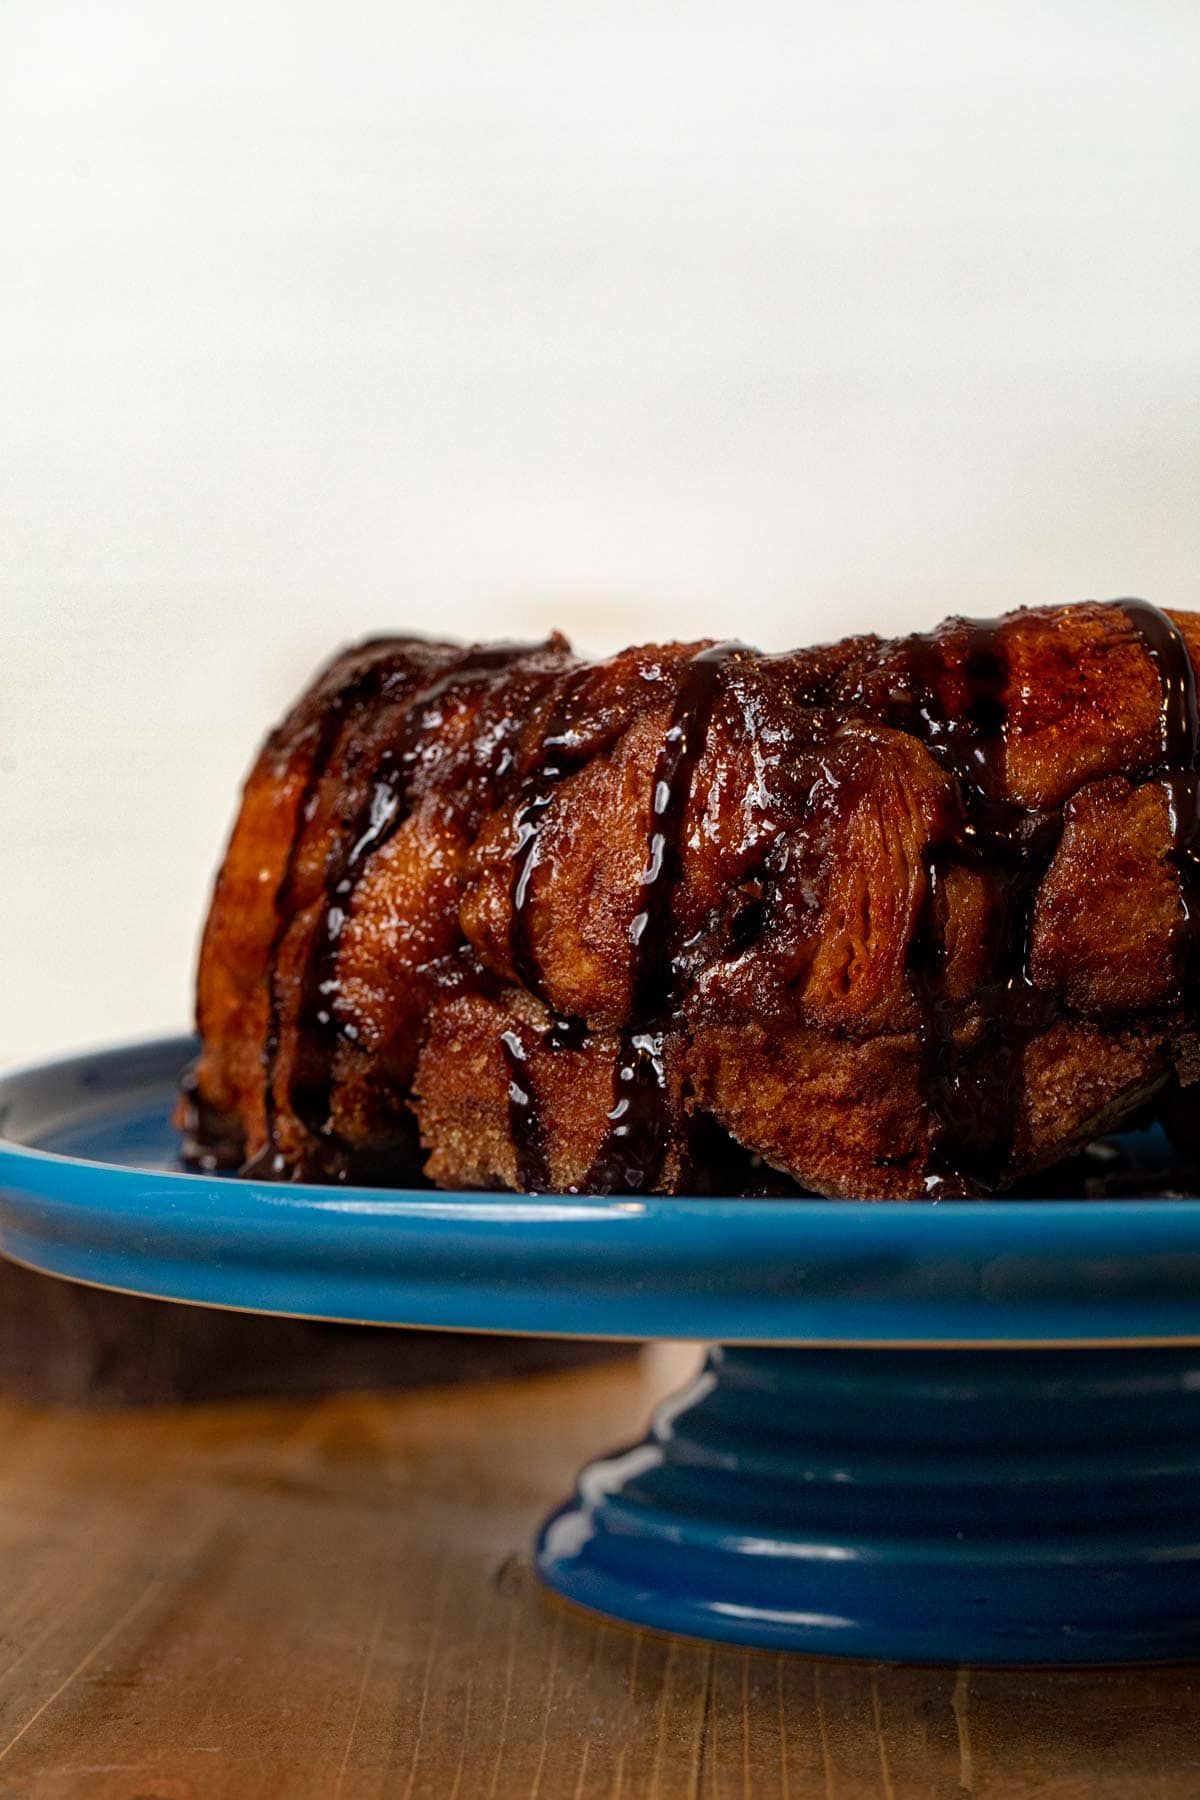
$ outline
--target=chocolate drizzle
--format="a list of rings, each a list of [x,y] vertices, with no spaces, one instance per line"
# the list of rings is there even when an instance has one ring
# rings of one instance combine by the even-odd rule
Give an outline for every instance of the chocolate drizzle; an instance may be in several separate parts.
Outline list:
[[[1195,959],[1197,922],[1196,888],[1200,873],[1200,776],[1200,709],[1195,672],[1185,637],[1169,616],[1160,609],[1138,598],[1117,602],[1136,631],[1159,674],[1161,694],[1159,760],[1148,778],[1161,781],[1166,796],[1173,843],[1173,860],[1179,873],[1183,925],[1179,958],[1181,983],[1191,983]]]
[[[581,1191],[598,1194],[649,1192],[660,1173],[666,1157],[670,1112],[664,1056],[664,1037],[661,1031],[637,1031],[627,1026],[621,1031],[613,1075],[613,1105],[607,1116],[608,1126],[592,1164],[580,1185]]]
[[[1057,846],[1061,828],[1060,815],[1027,811],[999,797],[1004,775],[1007,670],[998,621],[968,621],[962,666],[966,705],[947,714],[937,695],[946,670],[938,638],[912,639],[908,659],[916,716],[914,728],[938,761],[956,777],[963,810],[955,840],[929,848],[926,860],[926,893],[909,953],[909,974],[920,1006],[922,1086],[936,1121],[925,1187],[934,1196],[952,1187],[987,1193],[997,1185],[1012,1153],[1022,1054],[1027,1041],[1053,1018],[1054,999],[1034,984],[1030,968],[1032,917],[1038,888]],[[971,1042],[960,1041],[961,1010],[947,986],[947,955],[943,934],[944,894],[955,865],[975,871],[988,883],[991,979],[977,994],[978,1022]]]
[[[508,1074],[509,1128],[517,1159],[517,1181],[522,1192],[535,1193],[549,1191],[550,1178],[544,1126],[528,1077],[526,1049],[524,1039],[516,1029],[510,1029],[501,1034],[500,1043]]]
[[[500,1044],[508,1076],[508,1113],[509,1135],[515,1152],[517,1180],[521,1191],[534,1193],[550,1191],[552,1187],[545,1126],[537,1098],[529,1079],[526,1041],[518,1027],[501,1033]],[[551,1051],[579,1051],[588,1041],[587,1023],[580,1018],[556,1017],[540,1037],[541,1048]]]
[[[1061,839],[1063,808],[1024,808],[1006,798],[1010,621],[959,622],[948,631],[907,641],[899,683],[892,651],[851,678],[864,683],[842,706],[912,733],[953,779],[952,805],[926,856],[926,883],[906,965],[919,1025],[921,1082],[932,1124],[928,1193],[994,1193],[1012,1175],[1027,1048],[1059,1015],[1059,997],[1033,979],[1032,936],[1039,890]],[[343,940],[362,875],[429,790],[470,830],[499,784],[511,784],[512,747],[522,728],[521,696],[546,689],[507,684],[484,702],[486,730],[440,736],[447,694],[493,682],[532,646],[498,645],[458,653],[385,639],[345,660],[287,727],[289,793],[300,787],[286,859],[274,894],[275,924],[268,955],[263,1075],[267,1143],[244,1173],[356,1178],[360,1167],[331,1120],[341,1044],[354,1039],[354,1024],[339,1004]],[[659,1184],[678,1123],[677,1070],[667,1067],[690,970],[673,903],[682,876],[693,788],[727,666],[741,648],[723,643],[667,670],[645,666],[658,699],[677,683],[670,723],[654,761],[637,913],[629,927],[629,998],[612,1065],[612,1097],[601,1142],[579,1188],[599,1193],[637,1194]],[[1193,997],[1200,938],[1200,708],[1188,641],[1169,617],[1142,600],[1110,601],[1106,633],[1123,655],[1121,677],[1140,648],[1158,676],[1159,704],[1153,744],[1124,745],[1126,779],[1163,790],[1181,902],[1176,942],[1179,991]],[[533,902],[554,904],[548,819],[560,786],[594,754],[599,726],[625,719],[624,703],[588,718],[589,670],[576,667],[563,682],[515,814],[509,947],[516,980],[548,1006],[547,982],[533,942]],[[510,1026],[500,1037],[517,1182],[528,1192],[552,1186],[553,1114],[542,1117],[535,1081],[552,1055],[550,1093],[571,1082],[570,1054],[596,1044],[585,1019],[552,1017],[548,1029],[534,1030],[531,1008],[513,1021],[511,981],[489,974],[462,939],[442,972],[415,978],[498,998]],[[180,1116],[196,1166],[230,1168],[241,1156],[240,1124],[207,1108],[194,1080],[183,1088]],[[948,927],[961,913],[955,885],[970,879],[985,894],[984,982],[968,993],[958,981]],[[299,1164],[280,1125],[294,1113],[312,1142]],[[348,777],[353,796],[345,817],[333,817],[335,775]],[[300,918],[306,953],[295,971],[288,929]],[[763,916],[760,896],[735,929],[753,931]],[[1148,676],[1139,660],[1133,693],[1144,696]],[[886,698],[869,686],[876,674],[889,681]]]
[[[926,1188],[933,1195],[952,1189],[989,1193],[999,1186],[1012,1157],[1024,1051],[1031,1038],[1051,1024],[1058,1011],[1056,995],[1037,986],[1031,973],[1032,925],[1038,889],[1058,846],[1062,812],[1024,809],[1000,797],[1004,771],[1007,669],[998,621],[968,622],[963,669],[968,704],[949,717],[936,696],[946,669],[937,638],[913,639],[908,659],[915,717],[908,724],[958,781],[964,818],[954,842],[934,846],[927,855],[925,900],[910,949],[908,970],[920,1007],[922,1084],[936,1121]],[[1168,795],[1185,921],[1190,921],[1187,888],[1196,872],[1197,781],[1200,729],[1194,672],[1183,636],[1163,613],[1143,601],[1112,602],[1125,613],[1159,672],[1162,694],[1159,758],[1141,779],[1161,779]],[[964,1009],[949,992],[942,926],[944,888],[955,865],[976,870],[990,885],[991,980],[975,995],[978,1015],[973,1036],[961,1036]]]
[[[260,1179],[284,1179],[290,1173],[279,1147],[277,1129],[276,1074],[282,1034],[282,1010],[277,966],[282,945],[295,913],[299,854],[305,830],[314,813],[319,787],[348,712],[378,692],[384,674],[391,665],[387,659],[368,663],[328,696],[317,721],[315,740],[295,814],[285,864],[274,896],[275,929],[268,952],[266,975],[268,1016],[263,1051],[263,1092],[266,1136],[263,1148],[241,1168],[242,1175]]]
[[[184,1165],[205,1173],[226,1173],[239,1171],[244,1161],[244,1135],[239,1119],[221,1112],[206,1100],[199,1086],[197,1064],[191,1063],[180,1079],[180,1103],[177,1118],[182,1137],[180,1154]]]
[[[643,904],[632,923],[631,1022],[621,1032],[613,1080],[613,1101],[608,1128],[582,1185],[586,1191],[604,1194],[649,1192],[661,1173],[668,1142],[670,1118],[662,1028],[674,1003],[677,974],[671,900],[682,870],[682,838],[695,770],[702,754],[723,668],[744,647],[723,641],[691,658],[676,700],[671,724],[657,759],[653,778],[647,864],[642,876]]]
[[[1141,599],[1132,598],[1115,602],[1138,634],[1159,675],[1161,693],[1160,716],[1160,756],[1156,767],[1192,786],[1196,763],[1200,750],[1200,720],[1195,673],[1184,635],[1163,610]]]
[[[421,686],[410,697],[397,740],[383,749],[358,812],[345,835],[336,838],[327,858],[322,899],[303,974],[290,1093],[292,1109],[320,1146],[317,1158],[323,1174],[344,1179],[347,1149],[334,1129],[331,1118],[335,1057],[340,1038],[353,1041],[354,1027],[340,1023],[336,1011],[339,948],[345,924],[352,911],[355,890],[371,858],[387,844],[409,815],[413,772],[425,730],[437,719],[439,705],[452,690],[479,686],[536,648],[528,644],[502,642],[466,651],[434,680]]]
[[[547,812],[562,781],[582,766],[584,758],[579,737],[571,729],[571,703],[590,670],[585,667],[568,680],[542,741],[540,759],[515,816],[516,846],[513,854],[510,885],[511,913],[509,936],[510,959],[518,981],[539,999],[546,1000],[541,967],[532,945],[530,930],[531,885],[539,860],[541,834]]]
[[[641,879],[643,903],[630,928],[633,956],[631,974],[631,1015],[641,1025],[654,1023],[669,1008],[674,992],[672,897],[682,872],[682,839],[694,773],[704,748],[723,669],[745,647],[728,640],[700,652],[690,659],[675,704],[671,724],[657,759],[653,777],[647,863]]]
[[[694,772],[703,750],[723,666],[741,650],[735,643],[721,643],[700,652],[689,660],[653,775],[646,865],[641,880],[643,904],[631,924],[630,1023],[621,1031],[613,1076],[613,1102],[605,1135],[581,1187],[585,1192],[646,1192],[660,1175],[666,1153],[670,1121],[662,1032],[673,1003],[676,976],[671,898],[682,868],[682,837]],[[545,1001],[544,976],[530,941],[529,916],[531,878],[538,861],[540,831],[557,787],[581,762],[568,721],[567,695],[551,723],[531,793],[517,813],[517,845],[513,860],[510,952],[514,969],[527,989]],[[509,1076],[509,1122],[520,1185],[529,1192],[549,1185],[545,1131],[528,1078],[524,1040],[509,1030],[500,1040]],[[583,1020],[556,1018],[540,1042],[546,1050],[579,1049],[588,1035]]]

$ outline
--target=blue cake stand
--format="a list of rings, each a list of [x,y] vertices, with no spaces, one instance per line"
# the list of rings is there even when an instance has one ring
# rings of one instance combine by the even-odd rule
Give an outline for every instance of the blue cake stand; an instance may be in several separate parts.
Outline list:
[[[775,1649],[917,1661],[1068,1663],[1187,1658],[1200,1654],[1200,1202],[1156,1200],[873,1203],[545,1197],[276,1185],[180,1172],[169,1117],[175,1083],[194,1046],[183,1037],[57,1061],[0,1080],[0,1250],[53,1275],[173,1300],[335,1320],[601,1338],[703,1338],[718,1346],[688,1389],[661,1408],[642,1443],[590,1466],[538,1539],[537,1566],[549,1586],[586,1607],[636,1624]],[[1163,1161],[1163,1144],[1130,1139],[1133,1154]]]

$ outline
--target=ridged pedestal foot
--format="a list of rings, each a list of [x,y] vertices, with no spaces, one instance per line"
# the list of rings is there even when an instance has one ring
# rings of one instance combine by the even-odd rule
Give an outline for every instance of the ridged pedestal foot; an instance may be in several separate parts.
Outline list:
[[[644,1443],[587,1467],[571,1500],[545,1524],[536,1553],[542,1579],[571,1601],[636,1625],[767,1648],[902,1661],[1040,1664],[1184,1659],[1200,1655],[1200,1347],[1110,1350],[941,1350],[714,1349],[693,1384],[660,1408]]]

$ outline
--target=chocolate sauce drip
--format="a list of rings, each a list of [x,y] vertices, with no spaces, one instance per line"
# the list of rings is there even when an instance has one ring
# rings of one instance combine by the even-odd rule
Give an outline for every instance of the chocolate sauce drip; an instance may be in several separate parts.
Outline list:
[[[1181,984],[1189,985],[1195,973],[1197,927],[1200,921],[1196,890],[1200,877],[1200,714],[1194,666],[1183,634],[1166,613],[1142,599],[1127,599],[1117,603],[1137,633],[1160,676],[1160,758],[1148,778],[1160,781],[1166,794],[1173,841],[1172,859],[1179,873],[1182,920],[1179,961]]]
[[[334,1007],[338,991],[338,956],[343,929],[352,910],[355,890],[371,858],[388,843],[409,815],[411,778],[423,735],[449,691],[481,685],[538,647],[527,644],[503,642],[468,650],[433,681],[416,690],[409,701],[397,741],[385,748],[372,774],[369,790],[348,832],[334,843],[327,860],[321,909],[310,940],[297,1019],[297,1041],[290,1090],[291,1107],[320,1146],[311,1159],[314,1172],[344,1178],[347,1149],[333,1129],[330,1120],[336,1049],[342,1036],[353,1039],[353,1028],[340,1024]]]
[[[681,840],[694,769],[702,752],[723,666],[741,647],[727,642],[700,652],[689,662],[654,770],[646,868],[642,876],[643,906],[632,923],[631,1022],[621,1033],[613,1078],[613,1104],[606,1133],[581,1188],[596,1193],[646,1192],[662,1170],[670,1121],[660,1025],[673,1000],[674,970],[670,900],[681,871]],[[538,861],[540,833],[557,788],[584,760],[571,727],[570,703],[585,670],[566,689],[548,729],[530,792],[516,815],[517,844],[512,863],[510,954],[515,973],[526,988],[547,1003],[543,974],[530,940],[531,881]],[[549,1178],[544,1127],[528,1077],[524,1041],[509,1031],[500,1040],[509,1075],[509,1123],[520,1185],[529,1192],[545,1188]],[[555,1018],[540,1043],[547,1050],[579,1049],[587,1038],[586,1023],[578,1019]]]
[[[300,847],[317,798],[318,790],[347,714],[375,694],[390,663],[386,660],[369,664],[330,695],[318,719],[316,739],[297,806],[283,871],[275,892],[274,905],[276,924],[268,953],[266,978],[268,1014],[263,1053],[263,1087],[266,1139],[263,1149],[240,1169],[244,1176],[260,1179],[286,1179],[290,1172],[278,1147],[275,1078],[281,1041],[282,1021],[278,976],[278,960],[282,944],[296,911],[295,891]]]
[[[519,1029],[510,1029],[501,1034],[500,1045],[508,1075],[508,1113],[509,1133],[516,1157],[516,1173],[520,1190],[529,1193],[550,1192],[552,1187],[546,1130],[537,1097],[530,1082],[526,1042]],[[579,1018],[555,1017],[539,1039],[542,1048],[551,1051],[579,1051],[589,1040],[586,1022]]]
[[[915,717],[907,723],[958,781],[965,816],[956,841],[929,850],[925,901],[910,950],[909,972],[921,1009],[922,1079],[926,1097],[937,1121],[927,1187],[935,1195],[951,1182],[975,1192],[994,1192],[1011,1161],[1025,1047],[1058,1013],[1056,996],[1037,986],[1031,974],[1032,925],[1037,893],[1061,837],[1062,813],[1026,810],[996,796],[1003,774],[1007,671],[996,621],[970,622],[963,668],[968,705],[951,717],[940,707],[936,689],[945,669],[937,639],[915,639],[908,655]],[[1159,760],[1143,778],[1161,780],[1167,792],[1184,909],[1191,937],[1188,886],[1197,874],[1197,760],[1200,755],[1200,725],[1194,673],[1183,635],[1162,612],[1142,601],[1112,602],[1128,617],[1160,674],[1162,698]],[[990,883],[991,980],[976,994],[979,1028],[969,1044],[954,1035],[962,1013],[946,991],[946,950],[939,926],[947,874],[955,865],[975,869]]]
[[[672,897],[682,871],[682,837],[695,769],[706,743],[708,729],[724,666],[745,648],[728,640],[700,652],[690,660],[675,706],[670,727],[656,761],[652,790],[652,815],[647,864],[642,876],[643,905],[629,929],[633,947],[631,1011],[634,1021],[651,1024],[669,1007],[674,989]]]
[[[631,1023],[621,1031],[613,1081],[613,1107],[608,1116],[608,1128],[583,1184],[584,1190],[602,1194],[647,1192],[659,1176],[666,1155],[670,1118],[661,1026],[673,1003],[676,975],[671,898],[682,871],[682,837],[694,773],[702,753],[724,666],[743,649],[728,641],[703,650],[690,660],[654,771],[647,865],[642,877],[643,904],[632,924]]]
[[[1000,797],[1005,746],[1007,663],[998,637],[999,621],[970,621],[961,674],[967,689],[965,708],[947,715],[938,698],[938,679],[946,671],[937,638],[915,639],[908,653],[919,737],[958,782],[964,817],[955,841],[929,848],[925,899],[909,953],[909,973],[921,1010],[921,1083],[936,1121],[926,1187],[932,1196],[952,1185],[987,1194],[998,1186],[1012,1157],[1023,1053],[1027,1042],[1054,1019],[1055,997],[1036,986],[1031,974],[1032,922],[1038,889],[1060,840],[1061,814],[1026,810]],[[943,897],[949,873],[956,865],[974,870],[989,883],[990,980],[977,992],[978,1026],[969,1044],[956,1037],[962,1007],[948,993],[946,948],[942,936]]]
[[[589,671],[585,668],[568,681],[541,743],[541,759],[527,787],[526,794],[515,815],[516,847],[512,858],[510,891],[511,913],[509,939],[510,957],[516,977],[529,992],[546,1002],[542,969],[532,945],[530,930],[531,884],[539,860],[540,840],[546,814],[562,781],[581,767],[585,758],[571,727],[571,701]]]
[[[188,1066],[180,1080],[180,1104],[178,1119],[182,1137],[180,1155],[185,1166],[206,1173],[225,1173],[239,1170],[244,1160],[244,1135],[239,1118],[222,1113],[205,1099],[199,1088],[197,1068],[194,1062]]]
[[[517,1179],[521,1190],[528,1193],[547,1192],[551,1186],[544,1125],[528,1077],[526,1046],[520,1032],[510,1029],[501,1034],[500,1043],[508,1074],[509,1129],[516,1156]]]
[[[1166,772],[1183,774],[1193,772],[1200,749],[1200,711],[1197,704],[1197,683],[1185,636],[1165,612],[1145,600],[1130,598],[1111,603],[1121,610],[1139,636],[1159,675],[1161,694],[1160,717],[1160,765]]]
[[[1001,1184],[1011,1163],[1025,1048],[1057,1015],[1057,997],[1035,985],[1031,971],[1032,923],[1038,890],[1060,839],[1062,812],[1026,810],[1002,798],[1009,673],[999,621],[966,622],[961,665],[953,637],[914,638],[907,647],[909,697],[886,710],[887,717],[920,738],[956,782],[962,813],[951,841],[935,844],[927,854],[927,888],[908,957],[912,989],[920,1005],[921,1079],[935,1123],[928,1190],[989,1192]],[[671,903],[682,869],[682,840],[691,791],[725,664],[740,648],[726,643],[700,653],[687,666],[655,768],[641,910],[632,924],[630,1024],[620,1033],[607,1131],[581,1187],[600,1193],[648,1191],[661,1174],[672,1122],[663,1050],[683,977]],[[471,652],[412,695],[398,739],[382,752],[357,818],[344,821],[327,858],[323,899],[303,976],[290,1100],[317,1143],[306,1172],[347,1179],[358,1167],[330,1125],[334,1060],[344,1028],[335,1013],[339,943],[363,869],[407,818],[421,739],[449,688],[486,679],[532,647],[500,644]],[[1142,600],[1109,602],[1124,615],[1158,673],[1161,693],[1157,755],[1132,781],[1160,784],[1167,798],[1183,920],[1179,941],[1181,983],[1194,980],[1200,904],[1200,719],[1195,672],[1184,635],[1165,614]],[[313,743],[275,902],[277,923],[268,954],[268,1016],[263,1055],[267,1146],[242,1172],[263,1177],[289,1174],[278,1147],[275,1089],[282,1023],[278,957],[299,903],[300,852],[322,779],[350,718],[379,699],[394,703],[416,676],[409,653],[390,640],[328,696],[308,731]],[[544,820],[559,784],[586,761],[585,736],[572,729],[570,702],[586,669],[567,683],[517,818],[517,844],[512,863],[511,955],[517,977],[545,1001],[544,979],[530,940],[530,893]],[[966,868],[989,884],[988,981],[966,1002],[949,995],[944,899],[955,870]],[[534,1192],[550,1187],[548,1140],[529,1078],[530,1049],[518,1029],[500,1038],[508,1075],[509,1119],[521,1187]],[[229,1168],[240,1154],[240,1139],[202,1101],[193,1081],[182,1094],[187,1155],[202,1168]],[[537,1042],[549,1052],[578,1051],[589,1037],[584,1020],[556,1018]],[[488,976],[467,953],[446,976],[486,992]],[[960,675],[966,702],[947,709],[940,696]],[[509,755],[501,730],[490,778],[498,779]]]
[[[599,1194],[648,1192],[661,1172],[666,1154],[670,1115],[661,1032],[640,1032],[628,1027],[621,1031],[613,1078],[613,1106],[607,1115],[607,1131],[581,1184],[582,1192]]]

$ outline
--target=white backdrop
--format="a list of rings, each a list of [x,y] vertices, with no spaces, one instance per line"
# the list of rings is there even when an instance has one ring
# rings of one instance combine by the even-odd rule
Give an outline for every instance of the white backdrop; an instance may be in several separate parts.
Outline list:
[[[731,633],[769,645],[1099,592],[1193,604],[1200,562],[1200,10],[1186,0],[1000,0],[979,6],[639,0],[406,0],[4,1],[0,9],[0,821],[0,1055],[28,1054],[173,1025],[187,1016],[194,937],[241,773],[265,725],[335,643],[374,628],[523,636],[557,624],[597,651],[636,637]]]

